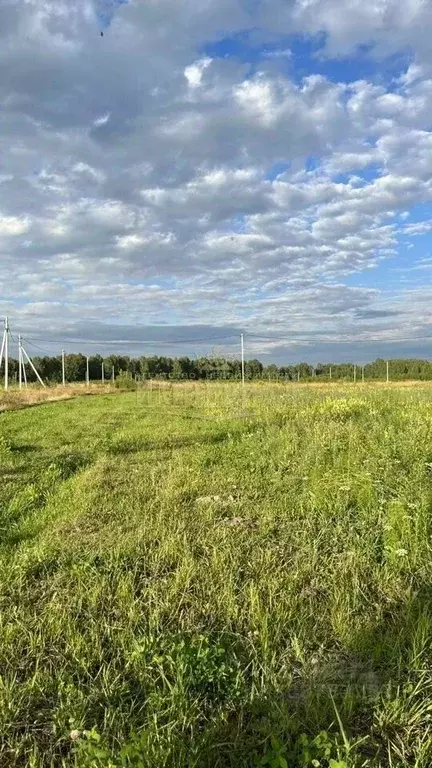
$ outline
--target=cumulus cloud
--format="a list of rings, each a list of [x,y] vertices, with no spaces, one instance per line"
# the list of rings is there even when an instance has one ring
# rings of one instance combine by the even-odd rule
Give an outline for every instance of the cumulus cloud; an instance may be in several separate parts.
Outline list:
[[[0,235],[21,235],[27,232],[29,228],[29,222],[26,217],[10,216],[0,216]]]
[[[432,290],[420,282],[429,268],[425,253],[417,250],[430,232],[432,185],[432,62],[427,32],[431,10],[422,0],[345,2],[343,14],[339,0],[266,0],[250,7],[239,0],[207,0],[198,7],[189,0],[160,0],[156,3],[120,3],[101,39],[94,6],[90,0],[17,3],[7,0],[0,7],[1,112],[0,237],[0,304],[18,327],[90,335],[104,317],[102,340],[119,338],[118,328],[165,326],[167,339],[179,328],[201,325],[209,316],[217,333],[234,328],[288,339],[299,334],[349,339],[426,335],[430,331]],[[395,54],[402,56],[399,72],[388,80],[362,73],[364,50],[371,61]],[[356,75],[349,82],[318,72],[319,62],[358,56]],[[308,66],[314,73],[298,71],[288,38],[294,33],[306,42],[318,41]],[[232,55],[229,39],[246,41],[241,56]]]
[[[211,65],[212,59],[208,57],[202,59],[197,61],[192,64],[187,66],[184,70],[184,74],[187,80],[190,87],[194,88],[198,87],[201,83],[203,75],[206,69]]]

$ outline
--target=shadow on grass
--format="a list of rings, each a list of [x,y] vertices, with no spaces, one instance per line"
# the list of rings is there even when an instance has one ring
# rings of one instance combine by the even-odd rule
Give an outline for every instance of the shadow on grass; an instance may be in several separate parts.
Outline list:
[[[232,439],[241,439],[243,436],[248,435],[259,429],[263,426],[264,422],[258,420],[252,424],[248,423],[245,425],[240,422],[236,425],[232,424],[228,427],[219,431],[203,434],[173,436],[163,440],[130,439],[126,438],[115,439],[107,444],[105,449],[109,455],[123,455],[160,450],[168,450],[179,449],[197,446],[207,446],[221,444]]]
[[[36,452],[41,449],[37,445],[25,444],[12,444],[10,447],[10,451],[15,454],[26,454]]]
[[[24,467],[0,467],[0,476],[6,480],[16,478],[29,471]]]
[[[166,440],[130,440],[126,439],[117,441],[108,446],[107,452],[112,455],[124,455],[152,451],[161,450],[180,449],[195,446],[214,445],[222,443],[229,439],[230,433],[227,431],[219,433],[214,433],[206,435],[198,435],[171,437]]]

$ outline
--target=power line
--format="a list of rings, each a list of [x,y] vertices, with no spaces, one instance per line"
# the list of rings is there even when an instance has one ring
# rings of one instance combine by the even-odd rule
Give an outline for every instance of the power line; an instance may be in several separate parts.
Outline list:
[[[399,337],[385,338],[376,337],[343,339],[339,338],[318,337],[308,338],[293,335],[281,337],[267,336],[255,334],[245,334],[249,340],[258,340],[272,342],[276,342],[288,344],[293,341],[297,341],[306,344],[322,343],[335,344],[389,343],[423,341],[432,341],[432,336]],[[190,344],[207,342],[212,341],[219,341],[237,338],[238,334],[200,338],[198,339],[168,339],[146,340],[133,340],[129,339],[113,340],[71,339],[72,340],[44,339],[30,339],[26,337],[27,342],[38,348],[34,341],[43,341],[53,344],[69,344],[78,345],[83,344],[100,346],[105,345],[123,345],[127,344],[151,346],[155,346],[163,344],[173,345],[178,344]]]
[[[291,335],[288,337],[277,337],[263,336],[255,334],[247,334],[248,340],[260,340],[274,342],[281,342],[287,344],[293,341],[298,341],[307,344],[321,343],[338,344],[387,343],[391,343],[417,341],[432,341],[432,336],[402,337],[394,337],[390,339],[385,339],[376,337],[364,339],[360,338],[342,339],[330,339],[327,337],[319,337],[307,338]]]
[[[36,349],[41,352],[48,357],[52,357],[52,353],[45,350],[41,348],[28,339],[29,338],[22,337],[24,341],[32,347]]]
[[[36,337],[24,337],[27,343],[47,356],[52,356],[52,354],[35,343],[39,341],[51,344],[58,344],[63,346],[74,345],[111,346],[117,347],[127,345],[149,346],[156,347],[162,345],[194,344],[219,341],[225,341],[232,344],[234,339],[238,339],[238,333],[196,338],[139,340],[135,339],[104,340],[86,339],[40,339]],[[391,344],[403,342],[432,341],[432,335],[409,337],[399,336],[391,338],[370,337],[366,338],[331,338],[319,336],[307,337],[296,335],[273,336],[255,333],[244,333],[245,337],[250,341],[263,341],[281,344],[288,344],[295,342],[306,345],[321,344],[363,344],[374,343]],[[14,342],[18,341],[10,334]]]
[[[173,344],[200,343],[204,342],[225,340],[231,338],[238,338],[238,333],[221,336],[215,336],[195,339],[167,339],[145,340],[131,340],[127,339],[115,340],[98,340],[80,339],[66,340],[52,339],[26,338],[27,342],[35,346],[34,341],[42,341],[52,344],[88,344],[101,346],[104,345],[122,345],[126,344],[149,345],[153,346],[161,344]]]

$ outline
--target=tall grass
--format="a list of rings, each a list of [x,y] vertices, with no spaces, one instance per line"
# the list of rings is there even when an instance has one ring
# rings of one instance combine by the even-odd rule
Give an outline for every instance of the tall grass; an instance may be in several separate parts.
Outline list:
[[[432,763],[431,581],[432,389],[428,387],[297,387],[256,384],[242,389],[235,385],[183,385],[47,404],[0,416],[0,560],[0,764],[8,766],[143,766],[147,768],[283,766],[298,767],[412,766],[428,768]]]

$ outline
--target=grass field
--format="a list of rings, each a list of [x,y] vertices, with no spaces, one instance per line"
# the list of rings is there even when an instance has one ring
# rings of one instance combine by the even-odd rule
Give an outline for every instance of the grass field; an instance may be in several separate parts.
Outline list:
[[[430,767],[432,763],[432,387],[250,385],[243,395],[237,384],[175,387],[55,402],[0,415],[0,714],[0,766],[48,766],[172,768],[279,768]]]

